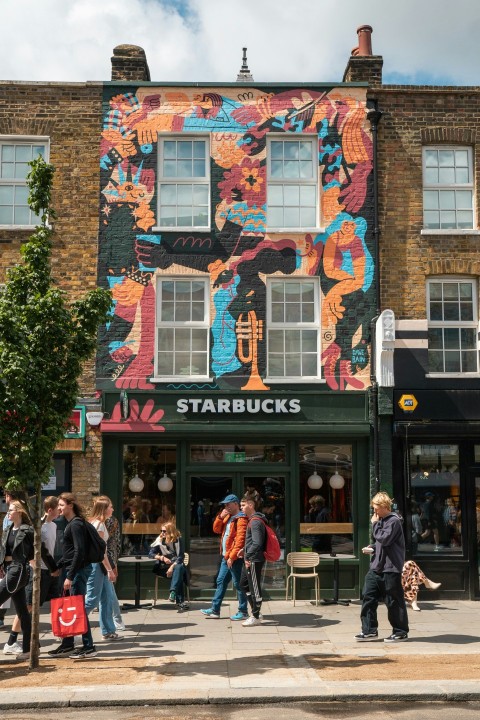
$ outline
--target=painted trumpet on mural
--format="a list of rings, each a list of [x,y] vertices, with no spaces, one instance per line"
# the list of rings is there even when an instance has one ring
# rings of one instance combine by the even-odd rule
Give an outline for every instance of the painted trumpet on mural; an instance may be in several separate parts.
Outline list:
[[[244,390],[253,390],[264,391],[270,389],[263,382],[259,374],[258,367],[258,342],[263,339],[263,320],[257,320],[256,312],[252,310],[247,312],[247,319],[243,319],[245,314],[240,314],[236,323],[237,345],[238,358],[243,363],[251,363],[251,372],[249,380],[241,389]],[[244,352],[245,346],[247,342],[247,352]]]

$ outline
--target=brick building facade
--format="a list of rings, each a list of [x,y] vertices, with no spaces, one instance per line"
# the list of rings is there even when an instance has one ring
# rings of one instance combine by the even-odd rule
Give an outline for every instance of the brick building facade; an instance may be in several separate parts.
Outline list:
[[[96,286],[98,246],[98,145],[101,111],[102,87],[100,83],[34,83],[1,81],[0,86],[0,147],[2,163],[0,178],[1,199],[0,204],[0,223],[0,284],[6,280],[6,270],[19,260],[21,243],[28,239],[32,228],[29,218],[21,216],[25,211],[26,197],[19,193],[24,192],[25,160],[31,159],[31,148],[43,147],[46,156],[55,167],[53,202],[58,212],[53,239],[52,270],[59,287],[67,292],[72,300]],[[56,454],[54,463],[57,480],[57,490],[70,489],[73,476],[75,489],[83,503],[90,507],[93,492],[99,489],[101,447],[97,434],[89,433],[85,451],[83,439],[65,439],[64,447],[75,449]],[[95,397],[95,372],[93,360],[86,369],[81,382],[81,393],[86,399]],[[6,215],[13,210],[19,214],[15,218]],[[9,194],[14,192],[18,193],[13,201]]]
[[[54,203],[58,210],[53,253],[54,276],[71,297],[97,284],[112,288],[114,304],[109,322],[101,330],[96,367],[86,367],[79,406],[105,412],[100,428],[87,427],[85,452],[65,452],[57,457],[71,468],[71,485],[87,505],[96,491],[108,492],[123,515],[123,552],[144,554],[160,523],[174,516],[203,575],[194,572],[193,592],[209,595],[217,551],[210,524],[219,500],[230,490],[240,495],[246,487],[257,489],[285,551],[301,547],[332,548],[357,556],[342,564],[341,585],[348,596],[357,595],[365,561],[357,552],[368,538],[368,500],[377,483],[392,491],[406,518],[409,550],[449,593],[477,596],[477,496],[480,492],[478,429],[478,216],[478,89],[382,85],[382,58],[372,54],[368,26],[359,29],[360,47],[349,59],[343,82],[324,84],[261,84],[244,71],[236,83],[197,85],[151,82],[144,51],[131,45],[114,48],[111,83],[0,83],[0,144],[11,147],[45,143],[55,168]],[[385,307],[396,314],[395,388],[382,387],[372,364],[372,324]],[[14,263],[28,230],[0,223],[0,283],[7,267]],[[331,510],[331,524],[319,529],[308,501],[319,494]],[[266,579],[270,593],[283,592],[284,562]],[[414,539],[411,503],[423,523],[422,537]],[[332,586],[331,562],[322,564],[322,588]]]
[[[478,340],[478,283],[480,266],[478,252],[480,97],[480,87],[447,87],[391,86],[373,82],[368,95],[383,114],[378,131],[378,156],[381,298],[382,308],[391,308],[396,315],[395,388],[392,398],[392,414],[394,493],[407,520],[407,539],[411,556],[417,560],[428,575],[442,582],[442,592],[451,596],[478,597],[478,539],[480,535],[480,410]]]

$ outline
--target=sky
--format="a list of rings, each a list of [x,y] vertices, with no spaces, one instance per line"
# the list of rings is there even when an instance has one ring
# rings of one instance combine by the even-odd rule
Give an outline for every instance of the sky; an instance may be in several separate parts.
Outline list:
[[[374,55],[383,55],[383,83],[407,84],[480,85],[480,1],[476,0],[289,0],[0,0],[2,36],[0,47],[0,80],[51,81],[102,81],[111,79],[111,57],[114,46],[126,43],[144,47],[153,81],[235,82],[242,60],[242,47],[248,47],[248,64],[256,82],[341,82],[351,49],[358,44],[357,27],[366,23],[373,27],[372,42]]]

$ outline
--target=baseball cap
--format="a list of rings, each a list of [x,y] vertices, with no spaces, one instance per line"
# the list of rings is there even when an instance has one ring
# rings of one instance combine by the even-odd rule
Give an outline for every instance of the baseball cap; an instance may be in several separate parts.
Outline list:
[[[240,502],[238,497],[237,496],[233,494],[228,494],[219,504],[223,505],[232,502],[238,503]]]

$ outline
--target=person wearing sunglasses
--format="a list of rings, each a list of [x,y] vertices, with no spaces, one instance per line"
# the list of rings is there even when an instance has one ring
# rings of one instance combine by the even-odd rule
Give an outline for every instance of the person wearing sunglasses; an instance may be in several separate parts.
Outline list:
[[[10,522],[3,534],[0,549],[0,604],[11,598],[21,625],[23,636],[23,643],[21,648],[11,637],[4,647],[4,654],[14,654],[21,659],[27,659],[30,651],[31,619],[28,609],[25,588],[29,578],[28,565],[34,556],[34,533],[30,518],[22,504],[15,499],[9,503],[7,515]]]
[[[153,573],[165,578],[170,579],[170,589],[169,598],[170,602],[175,603],[180,611],[188,609],[188,604],[184,602],[184,586],[187,579],[186,570],[184,563],[184,542],[180,532],[172,521],[162,524],[159,536],[155,539],[150,548],[149,557],[155,559],[156,561],[152,569]]]

